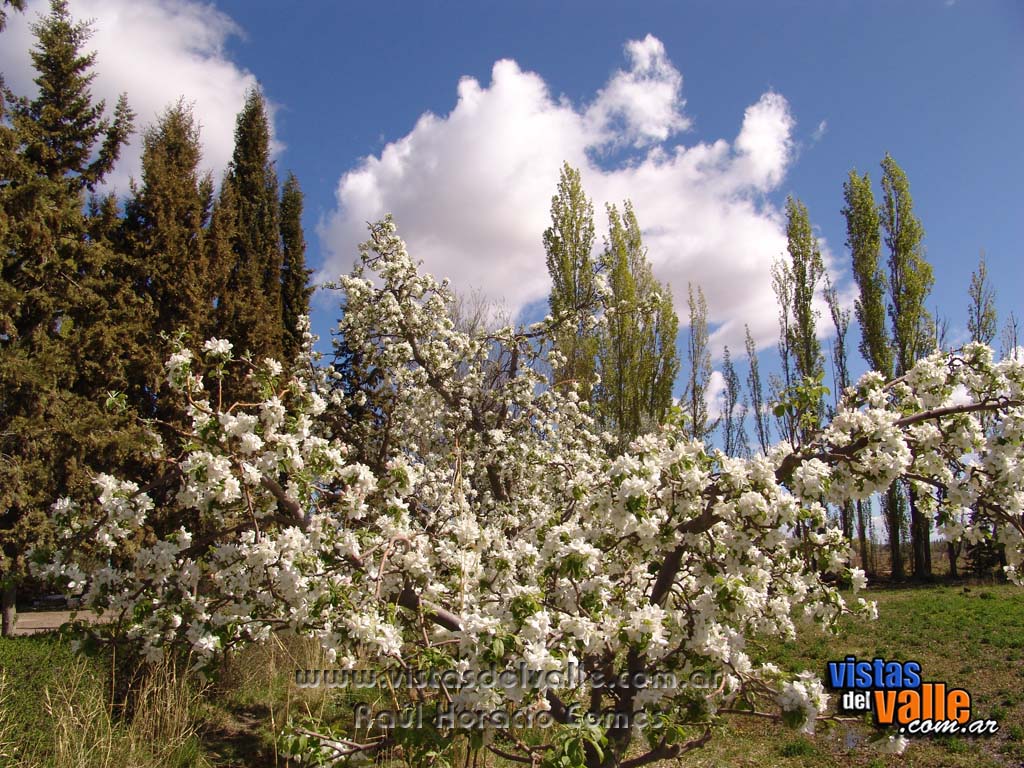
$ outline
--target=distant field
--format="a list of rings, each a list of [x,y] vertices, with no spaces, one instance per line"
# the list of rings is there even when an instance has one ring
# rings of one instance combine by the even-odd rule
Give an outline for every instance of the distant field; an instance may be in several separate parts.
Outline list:
[[[97,726],[75,725],[82,712],[109,711],[111,657],[102,655],[85,662],[72,658],[67,643],[51,634],[0,640],[0,673],[5,681],[0,702],[0,766],[110,766],[286,766],[286,760],[276,758],[272,735],[290,715],[329,719],[351,708],[352,699],[339,691],[297,689],[290,677],[297,666],[314,665],[313,651],[302,644],[250,650],[227,670],[219,686],[200,692],[169,676],[165,691],[151,692],[149,705],[126,724],[115,717]],[[996,718],[1001,730],[995,737],[915,739],[902,756],[882,756],[864,744],[872,728],[842,724],[818,730],[814,737],[802,736],[772,721],[734,717],[723,724],[708,748],[692,754],[680,765],[706,766],[878,767],[882,766],[1016,768],[1024,764],[1024,589],[998,586],[938,586],[869,590],[869,596],[879,602],[879,621],[871,625],[844,623],[836,637],[809,630],[795,642],[752,648],[754,654],[795,671],[809,668],[824,677],[826,661],[850,656],[920,661],[924,680],[941,680],[972,692],[975,718]],[[496,766],[493,756],[485,764]]]

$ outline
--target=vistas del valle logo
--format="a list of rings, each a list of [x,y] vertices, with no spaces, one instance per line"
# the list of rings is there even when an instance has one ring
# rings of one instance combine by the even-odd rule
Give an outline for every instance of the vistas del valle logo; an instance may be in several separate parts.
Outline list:
[[[877,657],[869,661],[847,656],[844,660],[827,662],[827,674],[830,687],[843,692],[840,702],[841,709],[851,713],[873,712],[877,725],[897,728],[901,735],[991,735],[999,731],[997,721],[989,719],[972,719],[972,696],[967,690],[936,681],[923,681],[921,666],[917,661],[888,661]]]

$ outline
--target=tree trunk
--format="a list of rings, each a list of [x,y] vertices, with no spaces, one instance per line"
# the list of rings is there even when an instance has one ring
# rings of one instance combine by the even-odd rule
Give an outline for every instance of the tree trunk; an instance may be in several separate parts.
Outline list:
[[[2,593],[0,593],[0,608],[2,608],[2,626],[0,626],[0,635],[7,638],[13,634],[17,619],[16,606],[16,587],[13,582],[2,587]]]
[[[886,518],[888,522],[891,566],[891,577],[894,581],[904,578],[904,573],[900,540],[901,529],[900,500],[897,484],[893,483],[886,493],[884,502]]]
[[[865,518],[865,503],[860,500],[856,502],[857,523],[861,560],[861,566],[868,575],[874,576],[874,569],[869,560],[869,556],[867,538],[867,522]]]
[[[951,579],[958,578],[957,563],[958,554],[956,545],[952,542],[947,542],[947,551],[949,566],[949,575]]]
[[[915,579],[926,580],[931,577],[930,556],[930,520],[920,512],[917,502],[917,492],[911,487],[907,487],[907,495],[910,512],[911,543],[913,558],[913,575]]]

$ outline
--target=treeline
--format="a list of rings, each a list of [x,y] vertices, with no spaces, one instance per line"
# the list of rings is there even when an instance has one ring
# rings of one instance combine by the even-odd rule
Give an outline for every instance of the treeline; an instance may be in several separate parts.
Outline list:
[[[827,273],[806,205],[791,196],[786,202],[787,250],[772,266],[772,282],[779,309],[779,371],[762,378],[755,343],[747,327],[745,349],[748,370],[744,389],[727,345],[720,364],[725,385],[714,417],[707,406],[712,373],[706,302],[699,286],[688,285],[688,333],[685,366],[681,366],[676,344],[678,325],[670,289],[654,278],[632,204],[607,207],[608,233],[596,257],[594,207],[583,191],[579,171],[565,164],[552,204],[550,225],[543,238],[552,285],[550,308],[564,329],[553,362],[553,387],[572,386],[592,409],[600,427],[612,432],[620,452],[638,435],[673,418],[695,439],[716,440],[728,456],[744,457],[766,452],[780,439],[796,449],[810,441],[836,409],[851,380],[848,350],[851,316]],[[870,175],[851,170],[842,188],[847,241],[857,292],[854,311],[862,336],[857,348],[867,365],[888,379],[903,377],[918,360],[938,349],[949,350],[948,320],[926,308],[935,277],[923,249],[923,226],[914,213],[908,178],[888,153],[881,162],[881,199],[877,203]],[[897,579],[907,575],[906,560],[916,579],[932,578],[931,539],[936,527],[965,521],[934,519],[923,511],[912,483],[894,484],[879,502],[890,556],[890,574]],[[982,255],[969,287],[968,326],[971,341],[992,344],[997,333],[995,295]],[[834,511],[837,524],[857,547],[863,566],[871,571],[872,504],[851,502]],[[1002,546],[983,540],[966,545],[971,568],[980,574],[1003,562]],[[821,314],[815,298],[823,297],[833,340],[827,357],[819,341]],[[1011,312],[1003,334],[1003,354],[1016,350],[1018,322]],[[963,543],[948,545],[949,572],[956,576]],[[685,371],[682,395],[674,406],[672,390],[681,367]],[[809,542],[811,530],[797,529],[796,535]],[[977,510],[971,510],[972,522],[983,521]],[[604,324],[596,320],[603,311],[609,316]]]
[[[232,340],[236,355],[291,361],[301,347],[311,291],[301,221],[303,194],[293,174],[281,185],[270,154],[270,130],[265,101],[257,90],[250,91],[236,123],[233,159],[218,188],[200,169],[199,119],[184,101],[170,106],[142,136],[142,171],[121,203],[113,193],[100,193],[133,129],[134,116],[124,95],[109,118],[104,104],[91,98],[94,54],[85,52],[90,27],[73,21],[63,0],[53,0],[50,14],[33,27],[36,43],[31,55],[38,92],[34,99],[15,95],[5,85],[0,93],[0,535],[3,553],[0,568],[6,632],[16,584],[25,575],[25,552],[47,535],[46,513],[54,499],[86,490],[98,472],[142,470],[154,435],[139,425],[139,416],[156,419],[163,442],[176,440],[175,426],[183,416],[167,406],[165,362],[175,337],[185,333],[194,342],[213,336]],[[225,400],[245,395],[247,380],[237,377],[223,380]]]

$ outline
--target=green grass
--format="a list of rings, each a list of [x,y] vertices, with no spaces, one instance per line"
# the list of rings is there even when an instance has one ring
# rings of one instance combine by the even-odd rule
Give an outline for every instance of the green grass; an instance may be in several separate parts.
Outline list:
[[[751,656],[774,662],[793,672],[809,669],[824,677],[826,662],[850,655],[868,659],[879,656],[889,660],[915,660],[921,663],[923,680],[943,681],[967,689],[972,695],[972,718],[996,718],[1001,732],[991,737],[915,738],[901,757],[881,755],[863,744],[874,732],[871,727],[842,724],[817,729],[815,736],[806,738],[816,751],[805,753],[792,734],[771,722],[736,718],[690,764],[698,766],[876,766],[992,768],[1024,764],[1024,610],[1024,590],[1007,584],[982,587],[936,586],[870,590],[866,597],[878,601],[879,619],[874,623],[844,620],[835,636],[806,629],[795,642],[768,642]]]
[[[15,744],[19,753],[37,753],[46,749],[52,741],[52,719],[47,707],[45,692],[54,688],[60,681],[81,675],[81,689],[84,696],[105,696],[105,681],[110,675],[104,668],[104,660],[98,657],[84,660],[75,657],[68,643],[53,634],[43,636],[0,638],[0,669],[3,673],[5,698],[0,716],[6,738],[10,746],[0,752],[7,759],[13,758]]]
[[[315,725],[349,720],[355,703],[374,697],[374,692],[297,688],[292,677],[296,668],[325,668],[326,664],[313,643],[293,638],[242,651],[224,668],[218,681],[200,695],[175,676],[166,677],[166,690],[150,690],[151,704],[133,718],[104,718],[110,707],[110,657],[74,658],[67,643],[54,635],[0,640],[0,665],[5,683],[0,702],[0,768],[122,766],[289,766],[276,752],[275,738],[289,718]],[[931,768],[1016,768],[1024,762],[1024,590],[1010,586],[988,585],[974,588],[935,586],[872,590],[866,596],[879,602],[879,621],[872,623],[844,621],[834,636],[807,628],[795,642],[751,641],[751,656],[774,662],[794,672],[809,669],[824,677],[826,661],[850,656],[920,661],[924,679],[944,681],[970,691],[974,701],[973,717],[998,719],[1000,731],[994,738],[915,738],[902,756],[882,755],[864,743],[874,734],[870,725],[820,724],[814,736],[798,734],[773,721],[736,716],[722,722],[709,746],[684,757],[678,764],[707,767],[781,766],[785,768],[885,768],[891,766]],[[69,755],[83,755],[90,740],[114,752],[106,761],[90,758],[71,763]],[[513,766],[490,756],[477,762],[477,767],[506,768]],[[11,755],[12,743],[34,758],[18,763]],[[164,724],[154,713],[173,712]],[[57,753],[53,745],[62,738],[65,752]],[[101,723],[93,729],[83,712]]]

